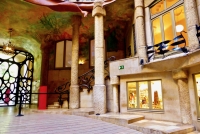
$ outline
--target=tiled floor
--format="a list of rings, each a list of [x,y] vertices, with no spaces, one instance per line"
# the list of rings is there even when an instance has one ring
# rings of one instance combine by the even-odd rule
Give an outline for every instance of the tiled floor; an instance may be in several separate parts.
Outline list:
[[[128,128],[105,122],[98,120],[93,119],[79,116],[71,115],[58,114],[36,113],[29,112],[29,110],[23,109],[22,115],[23,113],[24,115],[25,116],[17,117],[15,116],[19,114],[18,113],[17,109],[11,108],[4,108],[0,107],[0,134],[141,134],[143,133]]]

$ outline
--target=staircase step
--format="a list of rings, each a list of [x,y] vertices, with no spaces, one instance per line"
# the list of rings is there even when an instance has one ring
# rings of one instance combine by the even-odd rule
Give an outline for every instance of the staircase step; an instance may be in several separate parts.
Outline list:
[[[60,106],[59,103],[60,102],[54,102],[54,104],[52,105],[56,106]]]
[[[50,105],[48,105],[48,109],[55,109],[60,108],[60,106]]]
[[[91,118],[100,120],[115,124],[122,126],[128,126],[126,125],[134,122],[139,121],[144,119],[144,116],[140,115],[129,115],[127,114],[126,116],[126,114],[106,113],[107,114],[95,115],[90,115],[89,117]]]
[[[186,125],[178,123],[164,121],[148,120],[145,119],[145,120],[138,121],[130,124],[126,126],[130,127],[129,128],[137,130],[146,134],[158,133],[161,134],[186,134],[190,132],[193,132],[195,128],[194,127],[193,125]]]

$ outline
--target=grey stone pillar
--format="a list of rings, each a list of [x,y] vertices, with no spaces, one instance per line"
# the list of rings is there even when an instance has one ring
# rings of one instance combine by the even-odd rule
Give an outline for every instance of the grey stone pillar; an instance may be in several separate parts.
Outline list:
[[[153,41],[152,38],[153,40],[152,36],[151,25],[151,21],[150,16],[151,16],[150,12],[150,8],[148,7],[146,7],[145,10],[145,26],[146,30],[145,28],[146,32],[146,42],[147,46],[151,46],[154,45]],[[150,60],[150,61],[153,60],[153,56]],[[153,54],[149,54],[149,56],[151,55]],[[154,49],[153,47],[152,50]]]
[[[189,51],[193,51],[199,47],[199,43],[197,38],[196,35],[196,25],[199,25],[199,23],[197,9],[197,5],[195,0],[184,0],[185,13],[186,17],[188,38],[189,45],[188,49]]]
[[[136,40],[138,52],[138,55],[140,60],[143,59],[145,64],[147,61],[146,46],[145,33],[144,18],[144,0],[135,0],[135,19],[136,35]]]
[[[180,109],[182,121],[183,124],[191,124],[192,122],[191,110],[190,105],[190,99],[188,85],[188,79],[187,79],[188,77],[187,72],[182,70],[178,70],[173,72],[173,79],[177,80],[178,87],[179,91]]]
[[[80,97],[78,81],[78,67],[79,51],[79,29],[81,22],[81,17],[79,16],[73,16],[72,19],[73,32],[72,43],[72,59],[71,64],[72,62],[71,67],[71,78],[70,95],[70,103],[69,101],[70,107],[71,109],[75,109],[80,107]]]
[[[110,83],[111,83],[113,87],[113,112],[118,113],[119,111],[119,100],[118,87],[119,83],[120,85],[119,78],[118,76],[115,76],[111,77],[111,79]]]
[[[103,18],[106,14],[106,12],[102,5],[103,4],[103,0],[99,0],[94,2],[94,8],[93,6],[92,16],[94,17],[95,21],[95,84],[93,88],[93,104],[95,112],[95,113],[99,113],[101,114],[106,113],[106,88],[104,80],[104,37],[103,22]]]

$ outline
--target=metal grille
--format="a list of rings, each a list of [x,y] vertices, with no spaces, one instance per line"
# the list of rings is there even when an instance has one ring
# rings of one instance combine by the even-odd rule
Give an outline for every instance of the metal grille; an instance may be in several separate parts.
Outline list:
[[[31,93],[32,89],[33,73],[33,67],[34,59],[33,55],[27,52],[21,51],[16,50],[14,54],[12,55],[4,55],[2,51],[2,48],[0,48],[0,106],[13,106],[19,103],[19,94],[22,93]],[[27,94],[23,96],[23,103],[31,103],[31,95],[29,94]]]

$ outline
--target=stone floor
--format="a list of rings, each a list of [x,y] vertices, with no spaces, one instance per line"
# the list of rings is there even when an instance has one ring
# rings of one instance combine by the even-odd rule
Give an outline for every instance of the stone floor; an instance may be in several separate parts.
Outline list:
[[[23,107],[22,112],[25,115],[21,117],[16,117],[16,115],[19,115],[19,111],[15,107],[5,108],[0,107],[0,134],[27,134],[31,133],[44,134],[57,133],[62,134],[77,134],[81,133],[86,134],[103,134],[101,133],[110,134],[142,134],[140,133],[149,134],[200,134],[199,132],[195,131],[193,125],[183,125],[179,123],[169,122],[164,121],[146,120],[143,116],[139,115],[121,114],[108,113],[99,115],[95,115],[93,109],[78,109],[74,110],[64,109],[55,109],[39,110],[35,106],[30,108]]]
[[[7,107],[0,107],[0,134],[82,134],[135,134],[142,134],[141,132],[125,127],[102,121],[80,116],[63,114],[54,114],[51,112],[47,113],[43,112],[35,113],[30,111],[29,109],[23,108],[21,114],[18,114],[18,109],[17,109],[13,107],[5,108]],[[23,116],[16,116],[18,115],[25,115]]]

